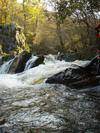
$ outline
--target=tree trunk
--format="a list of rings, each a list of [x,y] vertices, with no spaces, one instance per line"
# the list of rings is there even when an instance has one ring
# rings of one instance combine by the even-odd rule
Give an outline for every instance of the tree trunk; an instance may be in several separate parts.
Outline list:
[[[61,31],[61,25],[58,21],[57,23],[57,35],[58,35],[61,47],[61,52],[64,52],[64,44]]]
[[[23,11],[24,23],[23,22],[24,29],[24,33],[26,33],[26,20],[25,7],[25,0],[23,0]]]

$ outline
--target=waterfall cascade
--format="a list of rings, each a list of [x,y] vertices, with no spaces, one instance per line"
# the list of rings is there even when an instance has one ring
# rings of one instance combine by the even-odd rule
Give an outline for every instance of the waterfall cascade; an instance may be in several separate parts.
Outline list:
[[[11,66],[15,58],[12,59],[8,61],[2,65],[1,64],[0,70],[0,74],[7,74],[8,73]]]
[[[27,70],[31,68],[32,68],[32,66],[36,60],[37,59],[39,58],[37,56],[33,56],[32,54],[32,56],[27,62],[24,70],[26,71]]]
[[[32,58],[27,61],[25,69],[26,71],[21,72],[23,73],[13,74],[8,74],[6,73],[10,71],[9,70],[14,60],[14,59],[11,60],[3,64],[0,68],[0,89],[1,87],[4,88],[12,88],[25,85],[25,86],[28,85],[33,85],[37,83],[39,81],[46,81],[44,80],[51,76],[52,76],[57,73],[64,70],[71,65],[71,63],[63,61],[60,61],[53,58],[53,59],[48,56],[45,60],[43,64],[39,64],[39,66],[32,68],[31,67],[31,66],[38,57],[34,56],[32,56]]]
[[[87,61],[80,61],[70,62],[66,62],[63,60],[61,61],[56,59],[56,57],[52,55],[47,55],[49,56],[45,56],[44,62],[43,64],[39,64],[39,65],[33,68],[30,67],[34,64],[33,63],[39,58],[36,56],[32,56],[27,62],[25,67],[25,71],[21,72],[23,73],[13,74],[7,74],[9,71],[11,67],[14,62],[14,60],[15,58],[3,64],[0,68],[0,86],[5,86],[5,85],[11,88],[13,86],[18,87],[18,85],[33,85],[38,83],[39,82],[45,83],[44,82],[45,80],[50,77],[53,76],[53,75],[63,71],[67,68],[71,67],[72,64],[78,64],[82,65],[87,63]],[[12,86],[11,84],[12,82]]]

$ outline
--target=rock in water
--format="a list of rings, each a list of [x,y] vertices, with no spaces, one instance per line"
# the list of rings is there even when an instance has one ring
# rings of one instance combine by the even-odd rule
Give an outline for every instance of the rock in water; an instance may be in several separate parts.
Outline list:
[[[10,68],[8,73],[19,73],[24,71],[26,63],[30,58],[31,57],[31,53],[29,53],[25,51],[23,52],[15,58]]]
[[[31,65],[31,68],[35,67],[41,64],[43,64],[44,60],[44,56],[40,56],[35,60],[37,61],[33,61],[35,62]]]
[[[29,59],[31,60],[28,60],[27,64],[26,62],[25,70],[27,70],[37,66],[44,63],[44,56],[33,56]]]
[[[5,62],[5,63],[0,66],[0,73],[3,74],[7,74],[7,73],[11,74],[23,72],[24,70],[28,70],[29,69],[37,66],[44,63],[44,56],[35,57],[35,60],[33,56],[33,60],[31,57],[31,53],[29,53],[25,51],[22,52],[22,53],[17,56],[12,58],[12,59]],[[2,60],[1,58],[1,62],[2,64]],[[3,60],[5,60],[4,58]]]
[[[55,75],[47,79],[46,83],[55,84],[62,84],[72,87],[85,87],[91,85],[89,86],[100,84],[100,77],[98,77],[98,74],[96,72],[96,67],[94,62],[93,61],[92,59],[93,64],[92,62],[91,64],[91,61],[88,65],[81,67],[77,65],[71,67],[66,69],[66,70]]]

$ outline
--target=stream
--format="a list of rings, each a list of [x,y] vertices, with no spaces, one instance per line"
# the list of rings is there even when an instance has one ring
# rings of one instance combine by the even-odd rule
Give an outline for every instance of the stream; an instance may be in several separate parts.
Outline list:
[[[74,88],[70,88],[66,86],[57,84],[49,84],[45,83],[46,79],[51,76],[64,70],[74,64],[82,65],[88,62],[89,61],[80,61],[68,62],[56,60],[52,55],[50,58],[46,58],[44,62],[44,64],[40,64],[40,65],[34,68],[30,68],[31,64],[36,58],[32,57],[26,64],[25,71],[21,73],[17,74],[7,74],[7,70],[8,70],[10,66],[12,61],[7,62],[0,67],[0,122],[3,118],[4,122],[4,123],[0,125],[0,133],[100,133],[100,86],[96,86],[89,88],[84,88],[86,89],[80,88],[76,89]]]

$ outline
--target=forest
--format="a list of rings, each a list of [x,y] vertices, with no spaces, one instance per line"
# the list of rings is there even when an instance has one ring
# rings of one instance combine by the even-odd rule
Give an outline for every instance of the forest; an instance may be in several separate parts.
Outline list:
[[[6,54],[10,54],[14,52],[19,51],[26,49],[31,50],[31,52],[33,52],[37,54],[49,54],[47,53],[57,54],[58,52],[65,53],[74,54],[80,58],[88,58],[94,55],[95,50],[97,47],[96,31],[95,28],[99,25],[100,11],[99,13],[100,5],[99,0],[83,0],[79,1],[75,0],[48,0],[48,2],[41,0],[22,0],[24,1],[19,0],[19,2],[16,0],[0,0],[0,36],[1,54],[6,53]],[[23,35],[19,37],[16,37],[16,31],[20,30],[20,27]],[[16,39],[23,40],[22,44],[17,43]],[[51,8],[51,11],[49,11],[49,8]],[[8,38],[8,42],[6,41]]]
[[[100,133],[100,1],[98,0],[0,0],[0,133]]]

